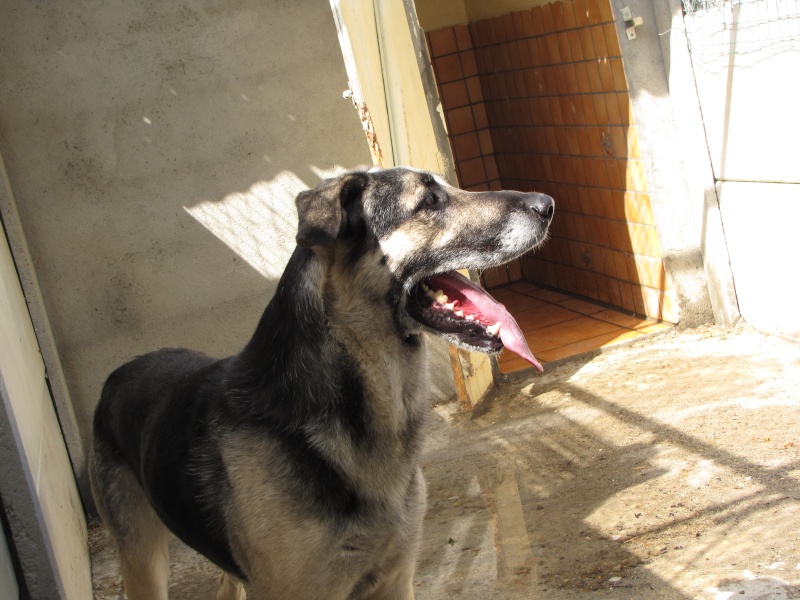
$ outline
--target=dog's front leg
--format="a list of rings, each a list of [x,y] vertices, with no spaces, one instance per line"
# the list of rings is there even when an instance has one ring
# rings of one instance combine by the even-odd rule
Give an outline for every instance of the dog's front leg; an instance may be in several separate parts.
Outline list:
[[[219,589],[217,595],[217,600],[245,600],[246,596],[246,593],[240,580],[234,576],[224,571],[222,571],[219,578]]]

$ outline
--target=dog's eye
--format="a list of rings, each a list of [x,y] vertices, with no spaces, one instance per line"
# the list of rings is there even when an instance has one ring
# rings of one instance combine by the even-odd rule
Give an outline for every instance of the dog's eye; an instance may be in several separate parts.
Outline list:
[[[421,204],[421,208],[437,208],[443,205],[445,201],[444,196],[438,193],[431,191],[429,191],[424,198]]]

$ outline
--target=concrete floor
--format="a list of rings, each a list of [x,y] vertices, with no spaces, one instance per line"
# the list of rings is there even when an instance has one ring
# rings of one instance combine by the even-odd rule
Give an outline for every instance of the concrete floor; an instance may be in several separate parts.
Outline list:
[[[429,487],[424,543],[416,576],[417,599],[615,598],[632,599],[698,598],[711,600],[800,598],[800,345],[741,326],[729,331],[709,328],[663,334],[597,355],[549,364],[543,376],[522,377],[495,390],[474,413],[460,413],[455,403],[434,406],[424,465]],[[216,570],[193,553],[175,544],[171,599],[214,599]],[[102,527],[94,524],[91,535],[96,599],[122,598],[115,560]]]

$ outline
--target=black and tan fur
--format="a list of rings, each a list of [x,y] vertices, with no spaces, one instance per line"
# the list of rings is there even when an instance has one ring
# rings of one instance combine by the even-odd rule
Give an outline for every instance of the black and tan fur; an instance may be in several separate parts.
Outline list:
[[[191,350],[166,348],[137,358],[113,372],[105,384],[95,416],[90,475],[98,508],[118,548],[129,600],[167,599],[169,531],[224,569],[218,599],[244,598],[243,581],[251,599],[410,599],[425,503],[425,484],[418,466],[428,405],[427,356],[423,332],[438,334],[471,349],[497,351],[485,333],[440,332],[419,320],[420,307],[413,308],[416,286],[428,276],[461,268],[484,268],[501,264],[540,244],[552,217],[552,198],[516,192],[467,193],[449,186],[431,175],[406,168],[349,173],[298,195],[298,245],[250,341],[238,355],[219,360]]]

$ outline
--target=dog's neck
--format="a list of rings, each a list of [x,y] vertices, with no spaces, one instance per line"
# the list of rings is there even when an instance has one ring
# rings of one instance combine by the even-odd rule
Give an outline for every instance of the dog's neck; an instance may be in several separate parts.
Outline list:
[[[298,247],[293,254],[271,301],[266,308],[252,338],[242,352],[233,360],[230,378],[232,389],[264,390],[261,406],[249,408],[266,408],[282,419],[298,422],[304,421],[310,414],[328,410],[340,401],[343,393],[352,394],[354,390],[340,390],[343,385],[361,387],[357,392],[382,397],[381,403],[369,403],[370,407],[383,406],[387,412],[379,417],[384,424],[392,429],[403,427],[409,413],[427,409],[427,353],[422,336],[409,337],[396,330],[390,308],[383,297],[375,298],[376,288],[363,281],[354,281],[344,278],[310,250]],[[346,383],[331,381],[346,367],[358,373],[358,381]]]

